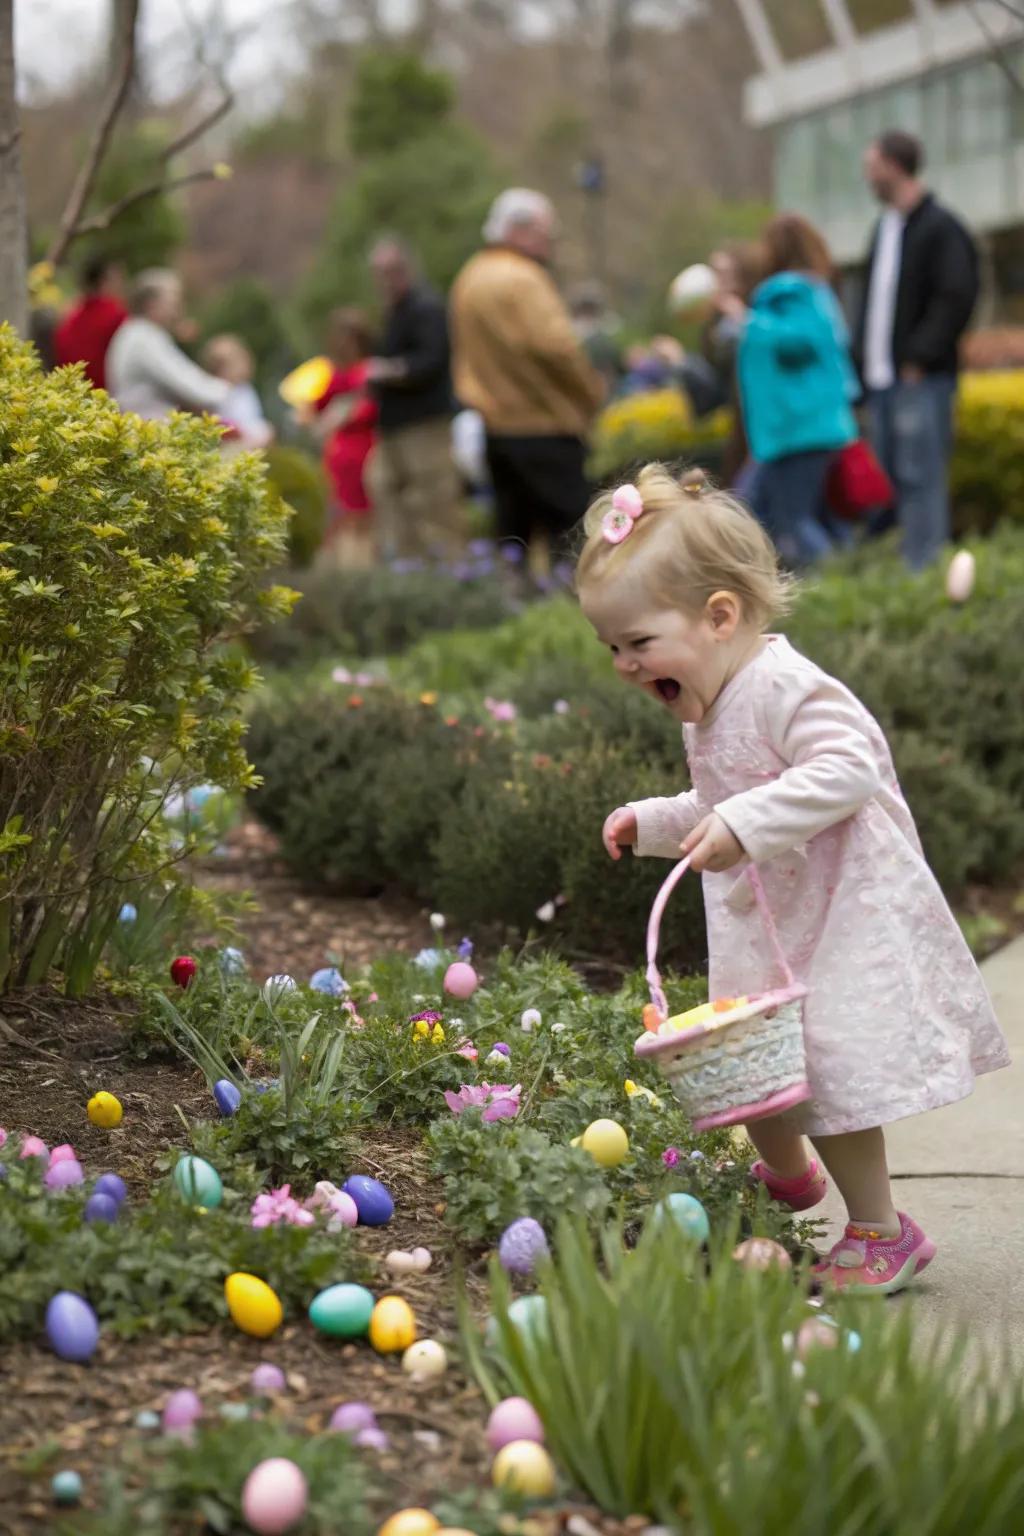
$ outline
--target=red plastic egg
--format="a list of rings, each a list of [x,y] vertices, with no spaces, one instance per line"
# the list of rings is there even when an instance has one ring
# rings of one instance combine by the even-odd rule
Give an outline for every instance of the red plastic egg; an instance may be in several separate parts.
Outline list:
[[[187,955],[176,957],[170,966],[170,975],[173,982],[184,990],[190,985],[196,974],[197,966],[195,959]]]

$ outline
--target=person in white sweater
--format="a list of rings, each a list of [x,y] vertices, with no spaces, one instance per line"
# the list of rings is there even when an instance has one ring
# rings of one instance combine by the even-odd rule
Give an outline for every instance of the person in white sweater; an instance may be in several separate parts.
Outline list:
[[[226,380],[214,377],[192,362],[174,341],[172,332],[183,313],[183,292],[180,280],[171,269],[146,269],[135,278],[130,293],[131,316],[117,330],[106,357],[107,387],[122,409],[147,418],[161,418],[177,410],[220,414],[232,387]]]

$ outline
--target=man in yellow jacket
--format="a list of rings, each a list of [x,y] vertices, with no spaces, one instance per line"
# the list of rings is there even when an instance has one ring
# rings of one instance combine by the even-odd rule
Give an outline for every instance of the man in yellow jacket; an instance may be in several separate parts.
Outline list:
[[[583,517],[589,493],[584,466],[586,432],[604,397],[604,381],[587,360],[548,268],[555,234],[555,212],[549,200],[539,192],[517,188],[504,191],[492,206],[483,230],[485,248],[470,259],[457,277],[449,301],[455,392],[462,405],[480,412],[486,426],[487,458],[495,495],[498,537],[527,544],[535,574],[546,572],[549,550]]]

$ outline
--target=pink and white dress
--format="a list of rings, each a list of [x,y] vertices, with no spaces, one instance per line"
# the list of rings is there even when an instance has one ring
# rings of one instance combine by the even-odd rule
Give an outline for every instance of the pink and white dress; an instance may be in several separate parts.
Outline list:
[[[810,1098],[784,1117],[810,1135],[830,1135],[874,1127],[961,1099],[972,1091],[975,1076],[1009,1065],[1009,1054],[980,973],[924,855],[880,726],[850,691],[797,652],[783,636],[771,635],[761,652],[728,683],[702,723],[682,728],[693,788],[683,795],[632,802],[638,825],[637,854],[679,858],[679,844],[702,818],[716,810],[756,864],[792,970],[810,989],[803,1009]],[[749,881],[739,866],[703,878],[709,945],[709,994],[711,998],[752,994],[780,981]]]

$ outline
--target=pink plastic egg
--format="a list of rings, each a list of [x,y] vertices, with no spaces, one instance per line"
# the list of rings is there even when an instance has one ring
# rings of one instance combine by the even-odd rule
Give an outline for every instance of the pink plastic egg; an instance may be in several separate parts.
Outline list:
[[[524,1440],[543,1443],[545,1437],[542,1423],[534,1408],[524,1397],[513,1396],[501,1401],[491,1413],[486,1430],[486,1436],[489,1447],[496,1453],[512,1442]]]
[[[44,1177],[44,1184],[47,1189],[56,1190],[80,1184],[84,1181],[84,1174],[80,1165],[75,1158],[61,1160],[51,1165]]]
[[[20,1158],[24,1159],[29,1157],[36,1156],[48,1159],[49,1153],[47,1146],[39,1137],[30,1135],[23,1138],[21,1143]]]
[[[369,1405],[363,1402],[352,1401],[341,1404],[335,1409],[328,1424],[331,1430],[351,1435],[355,1435],[368,1428],[375,1428],[377,1424],[376,1415]]]
[[[192,1389],[180,1389],[170,1394],[164,1407],[161,1421],[164,1432],[171,1434],[180,1434],[191,1430],[196,1421],[202,1417],[203,1410],[201,1400]]]
[[[467,1000],[473,995],[479,983],[477,974],[471,965],[463,961],[455,961],[447,968],[443,982],[444,991],[458,1000]]]
[[[274,1457],[259,1463],[247,1476],[242,1493],[242,1513],[250,1528],[261,1536],[277,1536],[291,1529],[301,1521],[306,1509],[308,1498],[307,1480],[298,1466],[288,1458]]]
[[[63,1144],[52,1149],[49,1159],[51,1169],[57,1163],[68,1160],[77,1161],[76,1153],[70,1144]]]
[[[264,1393],[272,1393],[286,1390],[287,1383],[285,1374],[279,1366],[269,1362],[261,1362],[254,1369],[250,1377],[250,1385],[255,1392]]]

